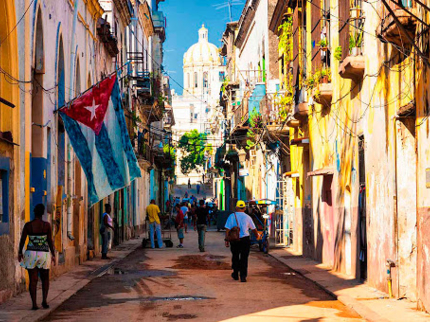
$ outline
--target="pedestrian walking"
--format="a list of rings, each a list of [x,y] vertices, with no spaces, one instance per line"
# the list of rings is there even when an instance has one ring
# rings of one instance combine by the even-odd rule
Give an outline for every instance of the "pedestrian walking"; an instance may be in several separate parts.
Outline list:
[[[161,225],[159,216],[160,212],[161,212],[159,208],[156,204],[154,199],[152,199],[150,203],[150,205],[148,205],[146,209],[147,217],[149,221],[150,235],[151,248],[154,249],[155,247],[154,237],[154,233],[156,233],[157,237],[158,248],[162,248],[163,247],[163,243],[161,231]]]
[[[177,247],[178,248],[183,248],[184,232],[184,215],[181,209],[180,205],[176,205],[177,216],[176,216],[175,220],[175,224],[177,231],[178,238],[180,243]]]
[[[42,307],[46,309],[50,307],[47,302],[47,298],[49,290],[49,272],[52,260],[55,265],[55,254],[52,239],[52,231],[50,223],[42,220],[42,217],[45,211],[45,207],[42,203],[35,206],[34,211],[35,219],[25,224],[22,233],[19,246],[18,258],[19,264],[27,270],[29,278],[29,291],[32,302],[32,310],[37,310],[38,308],[36,299],[37,295],[37,290],[38,276],[40,276],[42,283],[42,295],[43,293]],[[28,236],[28,242],[26,250],[23,255],[22,251],[27,238]]]
[[[225,246],[230,248],[232,255],[232,266],[233,272],[231,275],[234,280],[239,280],[239,273],[240,273],[240,282],[246,282],[248,270],[248,260],[250,249],[250,237],[249,230],[252,230],[258,240],[260,238],[259,234],[250,216],[245,213],[246,206],[244,201],[239,200],[236,205],[236,212],[229,216],[225,225],[226,231]],[[230,231],[236,232],[239,231],[237,238],[235,238],[234,234],[230,234]]]
[[[188,182],[188,189],[191,189],[191,182],[189,177]]]
[[[186,190],[184,197],[187,198],[188,198],[188,192]]]
[[[200,192],[200,184],[197,184],[196,187],[197,194],[201,193]]]
[[[204,201],[202,199],[200,202],[200,206],[197,208],[196,213],[196,218],[194,229],[195,231],[197,225],[198,236],[198,240],[199,248],[200,252],[205,252],[205,233],[207,228],[207,224],[209,220],[209,214],[208,209],[205,205]]]
[[[181,207],[181,210],[184,216],[184,225],[185,233],[187,233],[188,223],[188,219],[189,211],[190,209],[188,208],[186,203],[184,202]]]
[[[111,211],[111,205],[109,204],[105,204],[105,213],[103,213],[102,218],[102,223],[100,229],[100,233],[102,237],[102,259],[110,259],[107,255],[109,247],[109,243],[111,239],[111,230],[113,231],[114,227],[113,226],[113,221],[110,215]]]

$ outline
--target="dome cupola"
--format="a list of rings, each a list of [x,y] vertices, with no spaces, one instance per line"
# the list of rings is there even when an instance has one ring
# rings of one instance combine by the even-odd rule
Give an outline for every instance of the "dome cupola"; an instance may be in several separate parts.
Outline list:
[[[208,29],[204,25],[198,30],[199,38],[198,42],[191,46],[184,55],[184,67],[190,66],[203,65],[220,65],[220,58],[217,46],[216,46],[208,41]]]

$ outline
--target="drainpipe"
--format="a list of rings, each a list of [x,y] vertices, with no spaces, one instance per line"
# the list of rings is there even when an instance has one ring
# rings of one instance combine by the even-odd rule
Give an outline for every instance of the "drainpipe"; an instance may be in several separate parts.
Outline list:
[[[67,145],[67,237],[71,240],[75,239],[72,233],[72,177],[72,165],[71,161],[72,149],[69,139]],[[70,77],[69,88],[69,98],[71,101],[74,97],[74,81],[73,83],[74,69],[75,71],[74,64],[76,55],[75,40],[76,27],[78,14],[78,6],[79,0],[74,0],[74,7],[73,24],[71,38],[72,36],[71,49]]]

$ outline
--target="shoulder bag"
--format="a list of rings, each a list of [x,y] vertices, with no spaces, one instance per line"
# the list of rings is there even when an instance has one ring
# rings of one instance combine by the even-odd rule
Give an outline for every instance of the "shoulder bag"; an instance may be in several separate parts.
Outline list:
[[[232,242],[236,242],[240,240],[240,229],[236,214],[235,212],[234,215],[236,220],[237,226],[231,228],[228,233],[227,240],[227,241]]]

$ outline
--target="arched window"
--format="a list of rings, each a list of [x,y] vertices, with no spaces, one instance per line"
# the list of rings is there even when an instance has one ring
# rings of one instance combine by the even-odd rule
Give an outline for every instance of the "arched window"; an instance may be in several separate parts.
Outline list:
[[[189,88],[191,87],[190,73],[187,73],[186,87]]]
[[[203,87],[206,88],[208,87],[208,72],[204,72],[203,75]]]
[[[197,88],[198,86],[198,73],[196,72],[194,72],[194,87]]]

